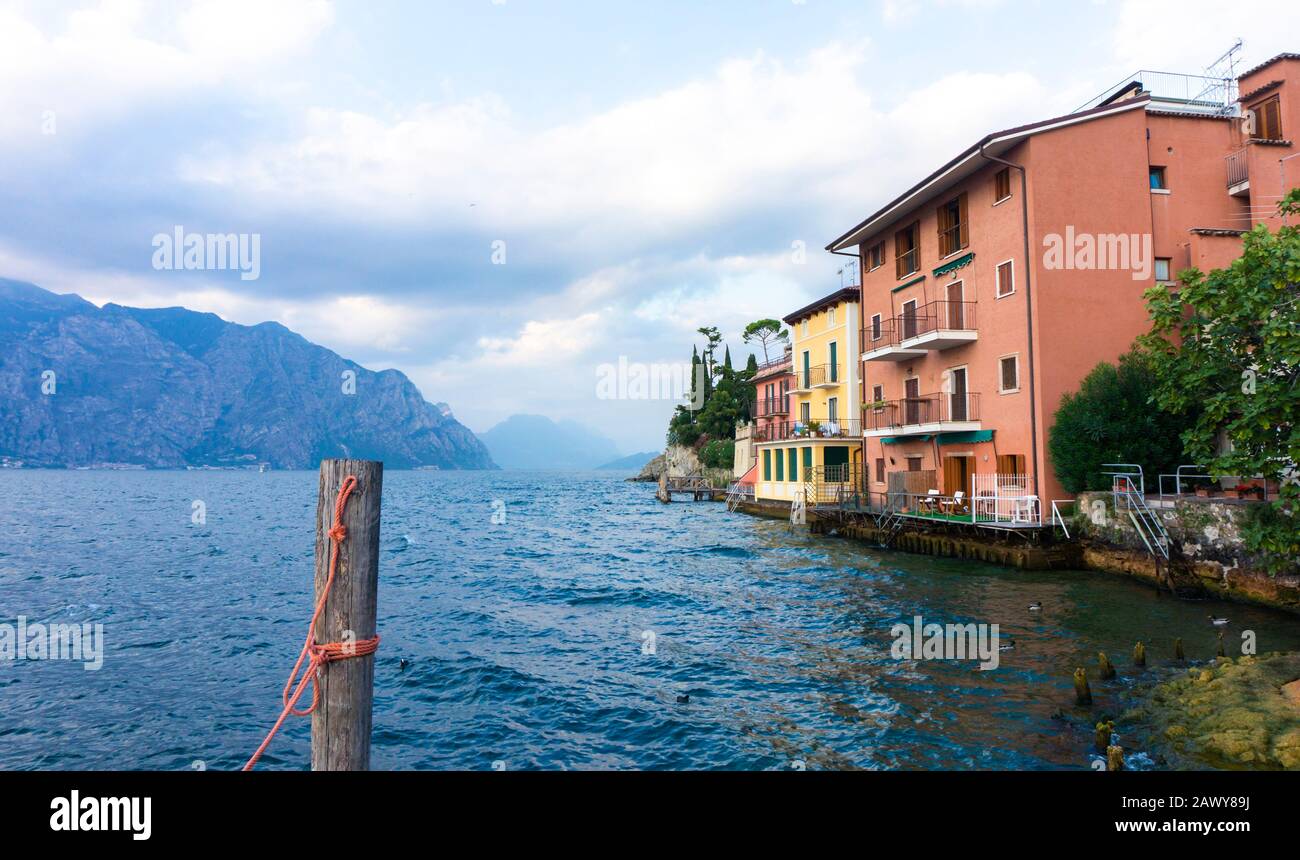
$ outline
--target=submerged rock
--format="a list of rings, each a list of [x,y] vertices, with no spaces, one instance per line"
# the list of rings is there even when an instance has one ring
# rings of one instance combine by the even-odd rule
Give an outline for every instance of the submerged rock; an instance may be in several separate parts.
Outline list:
[[[1148,702],[1125,717],[1149,723],[1157,735],[1163,737],[1178,754],[1188,757],[1190,764],[1232,769],[1273,769],[1300,770],[1300,701],[1287,694],[1300,677],[1300,653],[1277,653],[1256,657],[1220,658],[1210,667],[1188,669],[1188,674],[1155,687]]]

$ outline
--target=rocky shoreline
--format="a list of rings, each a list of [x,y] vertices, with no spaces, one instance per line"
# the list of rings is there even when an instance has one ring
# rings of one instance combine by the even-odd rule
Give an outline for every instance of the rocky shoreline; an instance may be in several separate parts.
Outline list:
[[[1218,659],[1212,665],[1189,668],[1186,675],[1156,686],[1145,703],[1125,714],[1123,720],[1148,724],[1189,766],[1228,769],[1264,769],[1300,771],[1300,653],[1273,653],[1268,655]]]

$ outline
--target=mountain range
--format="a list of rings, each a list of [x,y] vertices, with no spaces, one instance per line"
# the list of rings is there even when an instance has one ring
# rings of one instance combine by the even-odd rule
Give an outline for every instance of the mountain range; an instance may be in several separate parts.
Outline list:
[[[576,422],[567,420],[557,421],[538,415],[516,414],[479,435],[495,461],[505,469],[540,470],[587,470],[596,469],[621,456],[613,440]]]
[[[265,465],[287,469],[314,469],[323,458],[346,457],[383,460],[388,468],[494,469],[490,453],[472,432],[457,421],[446,404],[426,402],[409,378],[396,370],[370,371],[272,321],[248,327],[182,308],[138,309],[108,303],[101,308],[73,294],[56,294],[24,282],[0,279],[0,460],[31,466],[135,465],[156,468]]]

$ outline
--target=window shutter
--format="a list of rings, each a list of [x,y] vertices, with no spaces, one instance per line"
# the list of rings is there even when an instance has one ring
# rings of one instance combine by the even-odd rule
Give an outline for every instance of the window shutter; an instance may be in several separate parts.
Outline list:
[[[1008,357],[1001,360],[1002,389],[1005,391],[1013,390],[1018,388],[1017,369],[1017,360],[1013,357]]]
[[[959,232],[959,248],[966,248],[969,244],[969,234],[968,201],[967,194],[963,193],[959,198],[959,209],[960,227]]]

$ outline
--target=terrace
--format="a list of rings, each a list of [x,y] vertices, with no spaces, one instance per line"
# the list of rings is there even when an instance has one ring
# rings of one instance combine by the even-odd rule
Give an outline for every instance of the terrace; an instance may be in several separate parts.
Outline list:
[[[856,442],[861,438],[862,421],[855,419],[833,418],[835,419],[813,419],[806,423],[798,421],[788,421],[774,422],[766,426],[755,428],[754,442],[776,442],[792,440],[850,440]]]

